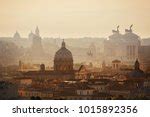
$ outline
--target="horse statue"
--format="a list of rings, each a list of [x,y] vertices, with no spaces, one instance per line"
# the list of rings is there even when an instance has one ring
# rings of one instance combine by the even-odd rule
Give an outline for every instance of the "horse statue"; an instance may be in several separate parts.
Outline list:
[[[113,33],[119,33],[119,24],[117,27],[117,30],[112,30]]]
[[[132,32],[133,23],[130,27],[130,29],[125,29],[125,32],[130,33],[128,32]]]

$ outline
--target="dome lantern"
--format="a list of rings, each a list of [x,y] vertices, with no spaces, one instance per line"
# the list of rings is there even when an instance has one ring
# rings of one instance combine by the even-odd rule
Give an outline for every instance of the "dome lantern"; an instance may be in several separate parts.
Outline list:
[[[67,47],[66,46],[65,41],[64,43],[64,39],[63,38],[62,47],[63,48]]]

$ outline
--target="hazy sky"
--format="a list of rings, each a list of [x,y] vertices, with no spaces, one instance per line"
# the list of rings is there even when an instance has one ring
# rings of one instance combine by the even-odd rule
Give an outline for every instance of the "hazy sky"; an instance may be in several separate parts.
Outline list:
[[[150,0],[0,0],[0,36],[12,36],[17,29],[21,36],[26,37],[31,30],[34,30],[37,25],[38,25],[42,36],[47,37],[77,37],[90,36],[107,37],[111,34],[111,30],[116,28],[117,25],[120,25],[120,29],[122,33],[124,33],[124,29],[129,27],[129,25],[134,24],[133,30],[142,37],[150,37]]]

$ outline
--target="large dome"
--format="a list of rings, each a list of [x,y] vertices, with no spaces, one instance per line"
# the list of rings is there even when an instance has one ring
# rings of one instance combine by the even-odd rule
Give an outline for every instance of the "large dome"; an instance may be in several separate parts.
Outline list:
[[[63,59],[63,60],[67,61],[65,60],[73,60],[72,54],[67,48],[63,47],[60,48],[62,49],[60,49],[56,52],[54,60],[58,60],[58,61]]]
[[[56,53],[54,59],[54,69],[55,71],[64,72],[68,72],[73,70],[73,60],[72,53],[67,49],[64,41],[62,42],[62,46]]]

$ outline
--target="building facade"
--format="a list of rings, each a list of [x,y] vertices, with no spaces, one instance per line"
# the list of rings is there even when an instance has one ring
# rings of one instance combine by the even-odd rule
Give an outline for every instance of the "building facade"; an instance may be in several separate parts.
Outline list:
[[[132,29],[132,25],[131,24],[130,29],[125,29],[125,34],[122,34],[120,33],[118,27],[116,31],[114,30],[112,31],[113,33],[109,38],[108,40],[104,41],[104,48],[105,58],[108,60],[106,61],[110,61],[110,62],[115,59],[118,59],[122,61],[127,63],[128,64],[132,64],[132,66],[134,62],[138,56],[138,49],[141,44],[141,40],[139,36],[134,33],[133,33]]]

